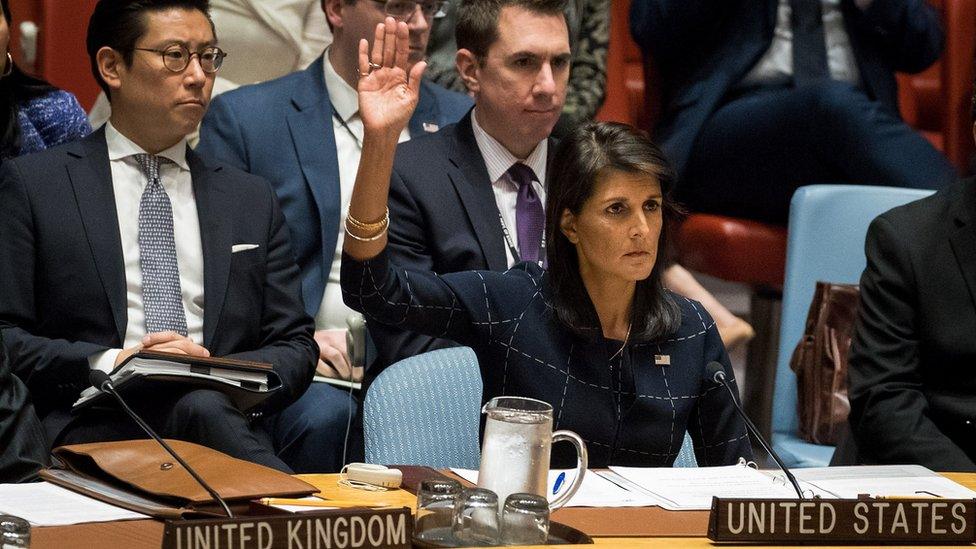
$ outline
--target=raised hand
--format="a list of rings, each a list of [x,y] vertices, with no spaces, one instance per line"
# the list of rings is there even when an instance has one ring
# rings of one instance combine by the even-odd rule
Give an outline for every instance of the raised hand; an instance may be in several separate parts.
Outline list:
[[[409,43],[408,28],[405,22],[397,22],[391,17],[387,17],[385,22],[377,25],[371,53],[366,39],[359,42],[359,71],[360,77],[358,82],[359,112],[363,122],[365,131],[389,132],[399,134],[407,124],[418,101],[421,77],[426,67],[426,62],[419,62],[408,71]]]

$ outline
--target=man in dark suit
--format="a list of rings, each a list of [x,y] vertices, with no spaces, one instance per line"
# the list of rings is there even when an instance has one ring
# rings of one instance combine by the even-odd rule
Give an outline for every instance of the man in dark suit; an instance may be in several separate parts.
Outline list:
[[[976,358],[976,177],[958,182],[928,198],[886,212],[871,223],[866,240],[867,266],[861,278],[861,306],[849,357],[850,424],[860,460],[867,463],[920,464],[937,471],[976,471],[976,377],[973,370]],[[976,121],[976,96],[972,118]]]
[[[359,161],[363,130],[356,96],[358,43],[361,38],[372,39],[376,24],[389,14],[409,24],[412,64],[422,60],[433,15],[427,4],[409,5],[409,12],[389,12],[405,3],[385,4],[368,0],[326,0],[321,3],[333,33],[333,42],[323,55],[307,69],[268,82],[231,91],[216,98],[203,123],[198,152],[270,180],[282,205],[301,272],[305,311],[316,319],[316,340],[321,348],[317,372],[325,377],[352,378],[352,367],[345,346],[347,318],[356,313],[343,304],[339,284],[339,261],[343,236],[342,229]],[[318,399],[317,422],[332,426],[333,438],[321,441],[315,455],[320,470],[340,470],[351,397],[346,391],[317,382],[310,389]],[[471,99],[424,80],[417,109],[401,139],[415,138],[457,121],[471,107]]]
[[[460,76],[474,96],[476,107],[456,125],[398,146],[391,183],[389,247],[392,261],[405,268],[442,273],[479,269],[504,270],[520,260],[541,261],[545,257],[542,226],[547,165],[553,145],[548,136],[558,119],[565,99],[571,58],[564,0],[533,0],[529,1],[466,2],[459,9],[456,31],[458,47],[457,62]],[[368,327],[378,350],[378,358],[368,374],[369,379],[395,360],[455,344],[447,340],[435,339],[371,323]]]
[[[185,139],[203,117],[223,54],[217,46],[206,0],[99,1],[90,21],[87,44],[95,76],[112,101],[113,113],[105,128],[80,141],[4,163],[0,178],[0,234],[0,276],[4,281],[0,296],[0,327],[13,369],[31,391],[51,445],[145,437],[117,408],[100,408],[73,415],[70,410],[94,367],[108,372],[132,354],[147,349],[201,356],[215,355],[271,363],[283,385],[248,418],[218,391],[169,387],[130,402],[161,435],[200,443],[238,457],[288,471],[287,458],[301,442],[302,396],[311,380],[317,349],[312,336],[312,323],[301,307],[299,273],[292,256],[284,219],[265,180],[203,159],[188,149]]]
[[[797,187],[813,183],[854,183],[937,189],[955,179],[955,172],[945,158],[900,119],[894,71],[919,72],[933,63],[940,54],[944,38],[936,11],[923,0],[634,0],[631,10],[631,29],[638,44],[651,57],[662,82],[662,115],[654,133],[679,171],[678,197],[695,209],[780,223],[786,220],[790,198]]]
[[[12,374],[4,349],[0,345],[0,448],[4,448],[0,455],[0,483],[14,483],[34,480],[40,468],[47,464],[47,448],[43,431],[26,388],[18,377]]]

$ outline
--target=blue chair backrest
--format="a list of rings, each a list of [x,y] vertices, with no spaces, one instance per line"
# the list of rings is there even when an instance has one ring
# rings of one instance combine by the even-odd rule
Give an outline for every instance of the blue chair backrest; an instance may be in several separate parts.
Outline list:
[[[673,464],[673,467],[681,467],[685,468],[690,467],[698,467],[697,460],[693,448],[693,443],[691,437],[686,433],[678,456]]]
[[[839,283],[858,283],[865,266],[864,242],[868,226],[875,217],[895,207],[929,196],[933,191],[890,187],[845,185],[812,185],[799,188],[792,198],[789,219],[786,269],[782,305],[780,336],[773,404],[773,432],[796,434],[798,429],[796,378],[789,366],[790,358],[803,333],[805,322],[817,280]]]
[[[479,434],[482,383],[476,354],[468,346],[433,351],[405,359],[391,365],[376,378],[369,388],[364,403],[364,427],[366,460],[370,463],[423,465],[442,468],[449,467],[478,468],[480,459]]]

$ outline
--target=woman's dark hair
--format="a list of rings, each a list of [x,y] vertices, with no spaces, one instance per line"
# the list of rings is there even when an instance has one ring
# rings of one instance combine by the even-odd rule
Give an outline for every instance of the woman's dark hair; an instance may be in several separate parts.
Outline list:
[[[109,47],[120,53],[126,66],[131,66],[136,43],[146,32],[145,14],[152,11],[160,11],[172,8],[202,11],[210,20],[209,9],[209,0],[99,0],[89,21],[86,42],[86,47],[90,60],[93,76],[106,95],[111,100],[108,86],[101,77],[96,59],[97,53],[102,47]],[[210,23],[213,30],[212,19]]]
[[[55,89],[48,83],[25,73],[15,64],[11,62],[10,73],[6,77],[0,78],[0,100],[2,104],[0,108],[0,158],[15,156],[19,154],[21,146],[21,133],[18,121],[18,113],[21,104],[31,99],[51,92]],[[8,0],[0,0],[0,3],[8,28],[12,26]]]
[[[644,340],[656,340],[674,333],[681,323],[680,309],[663,286],[660,274],[666,266],[669,225],[680,213],[670,197],[675,175],[664,155],[645,133],[625,124],[601,122],[589,122],[577,128],[561,142],[552,162],[547,192],[546,221],[547,259],[554,314],[563,324],[580,335],[590,335],[601,327],[580,275],[576,248],[561,231],[560,223],[564,210],[579,215],[584,204],[593,194],[597,181],[611,171],[649,175],[659,182],[662,193],[662,211],[664,219],[658,243],[656,262],[648,278],[637,282],[631,313],[631,336]]]

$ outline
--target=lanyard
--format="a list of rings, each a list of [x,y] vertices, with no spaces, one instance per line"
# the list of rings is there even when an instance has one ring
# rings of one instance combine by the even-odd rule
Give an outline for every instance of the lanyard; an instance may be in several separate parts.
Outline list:
[[[506,244],[513,259],[516,264],[521,261],[519,252],[518,251],[514,244],[501,213],[499,213],[499,218]],[[544,229],[541,238],[538,265],[543,268],[545,262],[546,240],[545,230]]]
[[[348,133],[353,139],[360,151],[362,150],[362,143],[343,118],[342,118],[333,105],[332,110],[333,116],[339,123]]]

